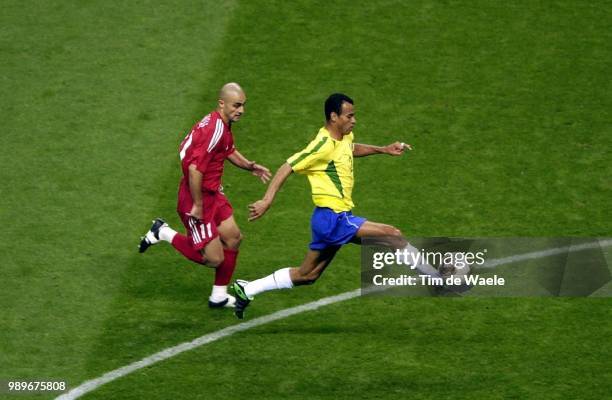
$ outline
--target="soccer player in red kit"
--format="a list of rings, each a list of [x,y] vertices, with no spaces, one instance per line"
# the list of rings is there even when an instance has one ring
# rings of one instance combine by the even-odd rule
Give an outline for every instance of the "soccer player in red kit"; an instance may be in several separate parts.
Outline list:
[[[187,258],[197,263],[215,268],[215,280],[209,302],[209,308],[234,307],[235,298],[226,292],[235,268],[241,236],[240,230],[233,216],[232,206],[224,194],[221,182],[225,160],[227,159],[236,166],[249,171],[266,183],[271,175],[268,169],[247,159],[235,149],[231,129],[232,123],[237,122],[243,113],[246,97],[241,87],[235,83],[228,83],[222,87],[219,94],[218,107],[196,124],[182,142],[179,148],[183,176],[179,186],[177,211],[187,231],[186,235],[175,232],[164,220],[159,218],[153,221],[153,225],[140,242],[139,249],[141,253],[161,241],[166,241]]]

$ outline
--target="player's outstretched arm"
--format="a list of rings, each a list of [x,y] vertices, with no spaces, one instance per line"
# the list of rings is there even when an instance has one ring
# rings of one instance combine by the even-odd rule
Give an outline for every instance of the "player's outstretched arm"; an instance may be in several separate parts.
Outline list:
[[[288,177],[293,171],[291,167],[288,163],[284,163],[275,174],[263,198],[249,205],[249,222],[259,218],[264,215],[271,205],[276,195]]]
[[[254,161],[250,161],[245,157],[237,150],[232,153],[228,157],[231,163],[240,168],[251,172],[255,176],[259,177],[262,182],[267,183],[270,179],[271,173],[267,167],[258,164]]]
[[[386,146],[378,146],[363,144],[355,143],[353,150],[353,157],[361,157],[376,154],[386,154],[394,156],[398,156],[404,153],[405,149],[412,150],[411,145],[404,143],[399,142],[395,142]]]

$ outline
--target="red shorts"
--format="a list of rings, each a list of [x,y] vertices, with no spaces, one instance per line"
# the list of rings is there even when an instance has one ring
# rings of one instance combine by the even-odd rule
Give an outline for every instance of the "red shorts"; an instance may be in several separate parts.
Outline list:
[[[202,219],[197,219],[184,212],[178,211],[180,217],[187,230],[188,235],[192,242],[193,247],[197,250],[201,250],[211,241],[218,236],[217,226],[233,215],[233,209],[227,198],[220,192],[209,193],[203,195],[203,214]]]

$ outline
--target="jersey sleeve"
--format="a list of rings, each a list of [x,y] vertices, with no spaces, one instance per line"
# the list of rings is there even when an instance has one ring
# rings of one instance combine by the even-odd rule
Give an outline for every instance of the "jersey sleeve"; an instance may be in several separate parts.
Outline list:
[[[205,173],[209,162],[212,157],[212,153],[207,150],[210,145],[211,135],[206,135],[201,132],[199,139],[194,145],[194,149],[191,163],[196,165],[197,170],[201,172],[201,173]]]
[[[234,153],[236,149],[235,146],[233,138],[233,135],[229,134],[231,135],[228,135],[228,143],[227,147],[226,156],[227,157],[233,153]]]
[[[201,173],[205,173],[208,165],[214,154],[219,151],[223,151],[223,141],[219,139],[226,135],[223,131],[222,121],[218,119],[215,124],[215,128],[212,128],[213,124],[211,124],[201,129],[194,143],[193,161],[192,162]]]
[[[350,147],[351,151],[354,151],[354,145],[355,147],[354,140],[354,135],[352,131],[347,137],[350,144]]]
[[[329,137],[325,136],[319,136],[312,141],[311,141],[305,149],[295,154],[288,159],[287,162],[295,173],[303,173],[307,171],[319,160],[321,160],[329,156],[330,150],[334,147],[331,146]]]

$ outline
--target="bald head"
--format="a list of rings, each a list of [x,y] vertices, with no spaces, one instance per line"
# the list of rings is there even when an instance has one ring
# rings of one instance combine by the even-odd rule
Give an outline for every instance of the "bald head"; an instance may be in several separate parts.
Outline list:
[[[234,95],[244,95],[244,91],[243,90],[239,84],[234,82],[229,82],[231,83],[227,83],[220,89],[219,94],[219,99],[227,101],[228,97]]]
[[[217,110],[221,115],[223,120],[228,124],[238,121],[244,112],[244,106],[246,101],[246,97],[244,92],[240,85],[234,82],[231,82],[224,85],[219,91],[218,106]]]

